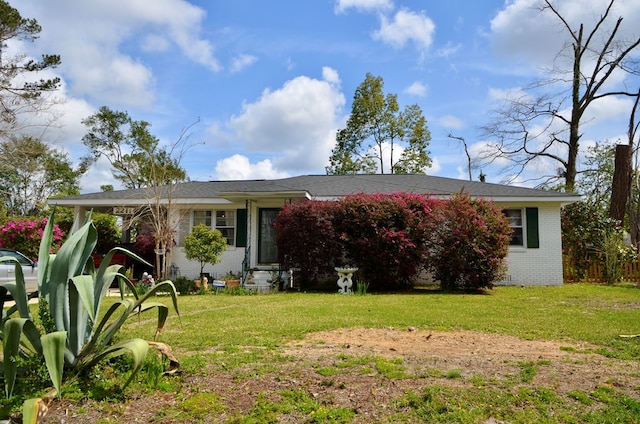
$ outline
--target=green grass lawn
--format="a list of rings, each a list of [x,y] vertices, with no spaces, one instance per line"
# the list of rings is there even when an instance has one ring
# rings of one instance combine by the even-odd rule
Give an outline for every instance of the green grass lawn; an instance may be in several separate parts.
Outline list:
[[[172,399],[147,408],[147,422],[203,422],[248,423],[277,422],[335,423],[385,422],[518,423],[640,423],[640,382],[632,394],[618,390],[614,382],[604,380],[593,390],[561,391],[536,383],[537,372],[553,366],[552,360],[514,364],[520,371],[502,380],[479,375],[467,376],[464,369],[451,368],[412,370],[399,358],[390,360],[376,355],[351,356],[343,354],[326,358],[321,362],[289,357],[284,350],[286,344],[304,337],[306,333],[354,327],[414,329],[429,331],[469,330],[514,336],[531,340],[557,340],[564,343],[587,342],[599,346],[595,351],[604,360],[619,360],[627,364],[636,364],[640,359],[640,338],[620,338],[624,335],[640,334],[640,289],[630,285],[605,286],[576,284],[559,287],[498,287],[485,294],[450,294],[427,290],[404,294],[341,295],[336,293],[277,293],[265,295],[233,295],[222,293],[179,297],[180,319],[172,313],[158,340],[170,345],[182,363],[182,374],[172,377],[158,376],[158,361],[149,361],[134,385],[127,390],[125,398],[95,397],[87,404],[86,396],[75,387],[68,388],[65,397],[75,403],[63,407],[79,412],[80,422],[109,423],[129,420],[127,412],[156,399]],[[377,417],[363,416],[357,408],[344,408],[336,397],[355,391],[354,381],[367,378],[372,390],[382,390],[411,381],[416,383],[384,405],[376,405],[381,415]],[[155,328],[153,315],[144,315],[138,320],[131,320],[124,329],[123,338],[138,337],[152,339]],[[305,386],[302,381],[316,380],[315,386]],[[317,393],[325,391],[335,394],[323,397]],[[169,302],[169,298],[157,297],[158,301]],[[289,380],[300,386],[287,386]]]
[[[601,345],[640,359],[640,353],[632,343],[620,344],[620,334],[640,334],[640,289],[632,286],[605,286],[576,284],[557,287],[498,287],[485,294],[448,294],[427,290],[413,294],[371,294],[362,296],[319,293],[282,293],[266,295],[233,296],[227,295],[182,296],[179,300],[181,319],[171,315],[160,338],[178,351],[191,352],[222,345],[278,346],[284,342],[303,337],[305,333],[346,327],[414,327],[419,329],[448,330],[462,329],[513,335],[528,339],[550,339],[572,341],[583,341]],[[139,322],[132,321],[126,328],[127,336],[149,337],[153,334],[154,324],[151,316],[146,316]]]

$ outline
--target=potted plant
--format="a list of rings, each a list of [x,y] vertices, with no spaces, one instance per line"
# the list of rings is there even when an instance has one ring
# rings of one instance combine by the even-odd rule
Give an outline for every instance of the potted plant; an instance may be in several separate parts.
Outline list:
[[[225,285],[227,289],[231,289],[239,287],[241,279],[239,273],[234,273],[230,270],[226,275],[221,278],[224,282],[225,280]]]

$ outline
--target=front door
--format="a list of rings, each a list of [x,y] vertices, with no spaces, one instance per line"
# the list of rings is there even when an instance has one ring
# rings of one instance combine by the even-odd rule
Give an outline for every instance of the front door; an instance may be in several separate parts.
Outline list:
[[[259,211],[259,223],[258,246],[258,264],[272,264],[278,262],[278,256],[274,223],[280,211],[278,208],[261,208]]]

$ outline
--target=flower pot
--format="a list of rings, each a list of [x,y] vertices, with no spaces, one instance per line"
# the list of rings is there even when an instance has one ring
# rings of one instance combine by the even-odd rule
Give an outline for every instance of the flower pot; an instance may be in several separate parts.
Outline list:
[[[239,287],[240,283],[240,280],[238,279],[234,280],[226,280],[226,287],[227,289],[231,289]]]

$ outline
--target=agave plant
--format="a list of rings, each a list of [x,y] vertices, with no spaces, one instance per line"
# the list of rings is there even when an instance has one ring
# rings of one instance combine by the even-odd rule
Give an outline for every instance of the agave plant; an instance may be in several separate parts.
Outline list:
[[[4,300],[6,292],[10,292],[16,303],[2,315],[0,330],[3,346],[2,371],[4,375],[6,397],[12,396],[18,372],[17,358],[43,357],[55,390],[59,394],[65,372],[77,375],[97,365],[101,360],[127,354],[133,356],[133,369],[124,386],[128,385],[137,372],[141,369],[149,348],[149,342],[138,338],[113,343],[113,339],[128,318],[144,311],[156,308],[158,315],[156,338],[165,324],[169,311],[167,305],[147,300],[160,291],[171,294],[174,308],[179,317],[176,289],[170,280],[160,282],[142,296],[138,296],[133,284],[124,274],[124,265],[109,265],[114,254],[120,252],[145,263],[143,259],[126,249],[114,248],[106,255],[99,268],[95,268],[91,254],[97,242],[97,232],[90,215],[82,227],[69,236],[56,255],[50,253],[55,210],[47,223],[39,249],[38,272],[38,293],[46,314],[50,316],[52,325],[37,327],[30,312],[22,268],[16,263],[16,281],[0,284],[0,309],[4,311]],[[121,298],[103,312],[100,307],[113,281],[119,282]],[[133,293],[131,298],[122,296],[125,285]]]

